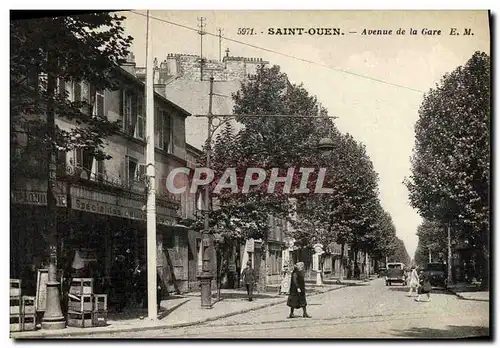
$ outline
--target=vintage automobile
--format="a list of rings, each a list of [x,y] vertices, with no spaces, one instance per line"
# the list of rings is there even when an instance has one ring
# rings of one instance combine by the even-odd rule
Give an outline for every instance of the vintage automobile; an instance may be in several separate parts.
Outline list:
[[[378,275],[378,277],[385,277],[387,272],[387,269],[383,267],[381,269],[380,267],[377,271]]]
[[[394,283],[398,283],[404,285],[406,285],[406,279],[404,269],[404,264],[402,263],[387,263],[387,269],[386,273],[385,282],[386,286],[390,286]]]
[[[447,265],[443,263],[428,263],[423,271],[428,274],[430,282],[433,287],[441,287],[445,289],[447,288]]]

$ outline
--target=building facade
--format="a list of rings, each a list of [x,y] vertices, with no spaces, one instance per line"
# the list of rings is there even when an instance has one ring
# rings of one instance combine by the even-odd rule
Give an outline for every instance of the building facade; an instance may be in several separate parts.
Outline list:
[[[131,73],[126,65],[119,73],[122,88],[112,91],[95,91],[95,96],[90,95],[92,88],[86,83],[65,82],[65,86],[69,99],[86,98],[95,101],[92,117],[105,117],[110,121],[121,120],[122,128],[120,132],[107,138],[105,152],[112,157],[108,160],[96,160],[89,149],[78,149],[58,154],[57,180],[55,188],[57,199],[58,268],[70,273],[76,255],[83,260],[90,275],[95,278],[97,284],[104,284],[109,281],[114,263],[119,258],[124,258],[131,271],[139,265],[146,263],[146,197],[145,192],[146,153],[146,124],[144,94],[144,84]],[[190,215],[185,206],[185,198],[168,192],[166,185],[167,174],[174,168],[186,166],[185,119],[190,113],[156,92],[154,98],[155,120],[155,172],[157,196],[157,270],[168,291],[187,291],[189,282],[189,246],[188,229],[180,223],[184,215]],[[33,282],[33,269],[43,268],[47,265],[48,249],[46,225],[47,207],[47,174],[46,155],[37,156],[30,149],[29,137],[18,133],[13,148],[20,167],[13,169],[11,180],[11,277],[24,279],[28,283]],[[56,118],[56,125],[65,131],[76,125],[62,116]]]

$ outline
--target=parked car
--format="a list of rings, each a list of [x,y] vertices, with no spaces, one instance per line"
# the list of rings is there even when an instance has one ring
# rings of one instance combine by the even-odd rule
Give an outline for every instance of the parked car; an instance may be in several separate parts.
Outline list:
[[[406,279],[404,271],[404,264],[402,263],[388,263],[387,266],[387,272],[385,280],[386,286],[390,286],[394,283],[398,283],[404,285],[406,285]]]
[[[428,274],[430,281],[431,285],[437,287],[441,287],[445,289],[447,288],[447,265],[443,263],[428,263],[424,270]]]
[[[378,275],[378,277],[385,277],[387,273],[387,269],[383,267],[381,269],[380,267],[377,271]]]

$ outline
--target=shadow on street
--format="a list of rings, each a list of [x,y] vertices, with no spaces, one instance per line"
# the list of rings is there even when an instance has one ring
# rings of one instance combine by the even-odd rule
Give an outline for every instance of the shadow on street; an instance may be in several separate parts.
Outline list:
[[[454,294],[447,290],[440,288],[433,288],[431,292],[431,296],[433,294],[441,294],[454,295]],[[402,287],[389,287],[387,288],[391,291],[400,292],[408,292],[409,290],[409,288],[408,287],[404,287],[400,286]],[[415,294],[415,292],[412,293]]]
[[[393,334],[398,337],[417,338],[425,338],[429,339],[444,338],[454,338],[459,337],[466,338],[491,339],[490,332],[488,327],[480,326],[461,326],[451,325],[444,329],[420,328],[412,328],[401,330],[393,330]]]
[[[242,293],[221,293],[220,298],[221,296],[221,300],[241,299],[245,300],[248,299],[248,295],[246,293],[240,292]],[[275,293],[268,294],[264,293],[254,293],[252,297],[254,298],[252,299],[264,299],[277,298],[284,297]],[[213,298],[217,298],[217,294],[214,294]]]
[[[177,309],[185,304],[191,300],[187,299],[186,300],[176,305],[175,306],[164,311],[164,307],[162,307],[162,311],[160,311],[158,318],[160,320],[164,318],[170,314]]]

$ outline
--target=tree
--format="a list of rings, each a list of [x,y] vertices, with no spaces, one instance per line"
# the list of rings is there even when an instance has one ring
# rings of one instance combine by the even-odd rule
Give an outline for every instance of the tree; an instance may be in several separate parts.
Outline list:
[[[49,282],[56,282],[57,237],[56,232],[56,205],[54,191],[56,180],[57,156],[59,151],[64,152],[77,148],[85,149],[100,159],[107,157],[103,150],[106,136],[117,131],[117,123],[111,123],[103,117],[95,117],[96,91],[117,88],[116,69],[125,60],[132,38],[124,36],[121,22],[126,18],[106,13],[96,13],[81,15],[18,21],[10,21],[11,35],[10,83],[11,97],[11,132],[13,138],[23,137],[28,144],[28,152],[20,153],[12,161],[12,174],[15,179],[23,167],[25,158],[36,158],[46,165],[48,222],[49,255]],[[49,327],[51,319],[59,324],[61,317],[57,288],[52,286],[48,291],[47,309],[45,315]],[[81,88],[78,93],[83,97],[69,101],[66,86],[74,83],[78,85],[82,81],[88,82],[89,92],[86,99]],[[58,122],[54,119],[58,115]],[[64,123],[67,127],[60,127]]]
[[[401,262],[405,264],[405,265],[409,265],[411,263],[411,259],[407,251],[403,241],[397,237],[395,237],[394,241],[393,250],[392,254],[388,257],[388,261],[391,262]]]
[[[454,235],[461,234],[476,241],[482,249],[482,257],[484,262],[483,285],[487,287],[489,266],[489,226],[490,128],[490,58],[484,53],[476,52],[466,64],[445,75],[437,86],[426,94],[419,111],[419,119],[415,127],[416,138],[412,163],[412,176],[405,181],[409,191],[410,202],[424,218],[452,226]]]
[[[440,253],[445,254],[447,253],[447,245],[446,241],[447,235],[445,228],[437,222],[425,220],[417,227],[418,244],[415,257],[416,262],[421,265],[425,265],[428,261],[430,253],[432,261],[433,260],[437,259]]]

